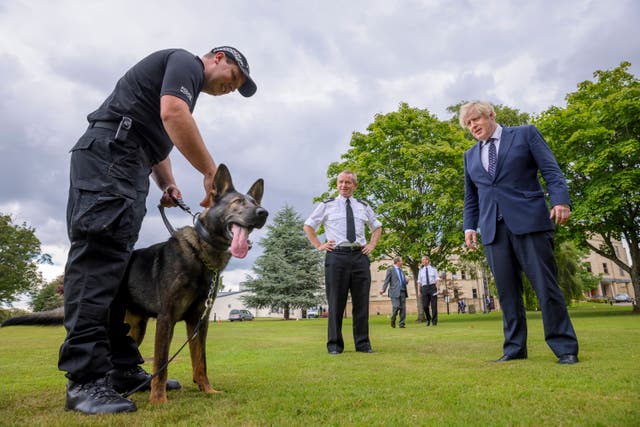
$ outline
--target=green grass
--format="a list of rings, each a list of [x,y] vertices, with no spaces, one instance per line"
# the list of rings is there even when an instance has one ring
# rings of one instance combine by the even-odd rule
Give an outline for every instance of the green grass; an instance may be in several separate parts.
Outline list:
[[[346,352],[337,356],[328,355],[325,348],[326,318],[291,321],[259,319],[252,322],[210,324],[208,343],[208,373],[213,386],[225,393],[214,395],[201,394],[191,382],[188,347],[169,366],[169,376],[180,380],[184,389],[169,393],[169,403],[162,405],[149,405],[148,392],[132,395],[139,411],[132,414],[89,416],[63,411],[65,378],[57,368],[57,352],[64,335],[63,327],[13,327],[0,329],[0,371],[2,378],[0,397],[0,425],[49,426],[87,425],[138,426],[317,426],[496,425],[636,426],[640,424],[640,381],[638,368],[640,356],[640,316],[631,315],[630,307],[584,304],[570,311],[580,342],[580,364],[561,367],[544,341],[540,313],[529,313],[529,359],[500,364],[488,362],[501,356],[502,324],[500,313],[465,315],[443,313],[436,329],[410,320],[406,329],[391,329],[386,316],[373,316],[370,321],[372,343],[376,354],[354,353],[350,318],[345,321]],[[186,339],[183,324],[178,324],[173,345],[174,352]],[[153,341],[150,334],[141,351],[145,357],[151,357]]]

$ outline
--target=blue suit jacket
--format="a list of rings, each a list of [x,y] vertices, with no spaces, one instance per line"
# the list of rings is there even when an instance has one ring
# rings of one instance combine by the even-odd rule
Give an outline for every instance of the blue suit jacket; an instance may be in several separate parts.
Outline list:
[[[548,145],[534,125],[514,127],[503,127],[495,175],[493,179],[482,165],[481,158],[480,141],[466,152],[464,158],[465,187],[464,210],[464,230],[480,228],[483,244],[488,245],[494,241],[498,206],[505,223],[511,232],[517,235],[554,229],[554,223],[549,217],[549,211],[538,175],[539,170],[545,181],[551,205],[570,204],[566,181]]]

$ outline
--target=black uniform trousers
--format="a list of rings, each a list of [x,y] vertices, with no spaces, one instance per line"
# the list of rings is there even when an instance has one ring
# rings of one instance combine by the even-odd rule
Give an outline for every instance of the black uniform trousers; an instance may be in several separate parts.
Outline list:
[[[129,326],[123,323],[125,310],[121,300],[121,284],[146,211],[145,202],[149,186],[150,162],[142,149],[133,140],[115,141],[113,130],[95,128],[87,130],[72,150],[69,197],[67,208],[67,227],[71,244],[65,269],[64,284],[65,315],[64,326],[68,332],[59,354],[59,369],[67,372],[66,377],[81,383],[102,377],[114,366],[131,367],[144,362],[135,343],[127,334]]]
[[[336,248],[333,252],[326,252],[325,263],[325,282],[328,305],[328,332],[327,351],[344,352],[344,341],[342,333],[343,316],[346,306],[349,291],[352,299],[353,334],[356,351],[366,351],[371,349],[368,320],[369,316],[369,298],[371,279],[369,258],[358,249],[354,251],[346,251]]]
[[[545,339],[547,343],[557,357],[567,354],[578,355],[578,341],[568,313],[562,292],[557,284],[557,267],[554,255],[553,233],[549,231],[514,236],[503,221],[498,221],[495,240],[492,244],[485,246],[487,260],[494,276],[503,315],[504,342],[502,354],[512,356],[527,355],[527,330],[525,310],[522,295],[523,290],[522,271],[526,274],[537,296],[541,308]]]
[[[421,288],[422,302],[426,320],[427,323],[433,323],[433,325],[437,325],[438,320],[437,297],[437,289],[435,285],[423,285]]]

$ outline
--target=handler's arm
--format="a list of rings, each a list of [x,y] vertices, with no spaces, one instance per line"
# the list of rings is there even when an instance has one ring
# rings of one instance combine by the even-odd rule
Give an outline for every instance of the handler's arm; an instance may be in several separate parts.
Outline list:
[[[210,198],[210,192],[213,186],[213,180],[217,167],[211,155],[207,149],[201,136],[187,104],[180,98],[170,95],[163,95],[160,100],[160,112],[162,121],[166,131],[173,143],[190,163],[196,169],[204,175],[204,183],[205,197],[200,204],[204,207],[208,206]]]
[[[169,207],[176,206],[174,199],[181,199],[182,197],[180,190],[177,187],[173,176],[170,158],[168,157],[152,167],[152,171],[151,175],[158,187],[162,190],[163,194],[160,201],[160,204],[165,207]]]

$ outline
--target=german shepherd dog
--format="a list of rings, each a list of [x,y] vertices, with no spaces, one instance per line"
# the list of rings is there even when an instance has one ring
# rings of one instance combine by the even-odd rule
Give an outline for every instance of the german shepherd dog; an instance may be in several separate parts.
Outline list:
[[[185,320],[188,337],[192,337],[198,324],[201,323],[197,335],[189,342],[193,380],[204,393],[217,393],[209,383],[206,366],[206,342],[208,321],[199,322],[207,309],[206,304],[213,279],[225,268],[231,256],[244,258],[250,248],[249,235],[254,228],[261,228],[266,222],[268,212],[260,206],[264,187],[263,179],[257,179],[246,195],[235,191],[228,168],[221,163],[214,178],[214,187],[211,191],[211,204],[196,219],[194,227],[188,226],[176,230],[168,241],[134,251],[123,282],[124,301],[127,311],[125,321],[131,328],[129,334],[139,345],[143,340],[149,318],[157,318],[153,367],[154,373],[167,364],[175,323]],[[22,324],[43,324],[62,323],[62,310],[53,310],[49,319],[41,313],[9,319],[2,326]],[[153,403],[162,403],[167,401],[166,385],[168,374],[164,368],[152,380],[149,400]]]

